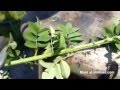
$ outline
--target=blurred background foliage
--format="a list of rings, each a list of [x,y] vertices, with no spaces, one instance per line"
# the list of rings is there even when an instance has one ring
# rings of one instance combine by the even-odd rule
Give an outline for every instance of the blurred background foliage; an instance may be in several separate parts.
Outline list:
[[[0,11],[0,22],[12,20],[20,20],[25,16],[26,12],[27,11]]]
[[[22,44],[19,46],[23,47],[22,43],[24,43],[23,40],[20,30],[21,22],[22,19],[26,14],[28,12],[24,11],[0,11],[0,36],[6,36],[4,37],[9,38],[9,33],[12,33],[14,39],[18,44]]]

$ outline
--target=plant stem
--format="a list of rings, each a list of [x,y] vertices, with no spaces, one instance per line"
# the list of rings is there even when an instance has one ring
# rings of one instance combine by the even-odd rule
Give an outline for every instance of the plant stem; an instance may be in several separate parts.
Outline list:
[[[36,47],[34,56],[37,56],[38,50]]]
[[[74,48],[69,48],[62,50],[59,52],[52,54],[54,53],[51,53],[40,55],[35,56],[22,59],[11,61],[10,65],[6,63],[5,66],[9,66],[14,65],[25,63],[32,61],[41,60],[46,59],[46,58],[58,55],[61,55],[76,51],[77,51],[90,48],[94,47],[99,46],[110,43],[114,41],[114,37],[110,38],[107,38],[103,40],[98,41],[93,43],[85,44],[72,47]],[[117,36],[117,38],[120,38],[120,36]]]

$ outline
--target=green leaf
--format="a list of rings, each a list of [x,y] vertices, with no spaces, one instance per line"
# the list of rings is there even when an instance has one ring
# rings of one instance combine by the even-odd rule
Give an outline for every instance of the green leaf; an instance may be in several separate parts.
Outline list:
[[[60,33],[60,34],[59,47],[62,48],[66,48],[66,44],[65,39],[63,35],[63,34]]]
[[[11,33],[9,35],[10,38],[9,43],[13,42],[13,37]]]
[[[116,43],[120,43],[120,38],[116,37],[114,37],[114,42]]]
[[[46,49],[43,54],[45,54],[53,52],[52,49],[51,44],[50,46],[50,42],[46,47],[45,49]]]
[[[102,32],[102,34],[106,39],[107,35],[106,30],[104,27],[101,32]]]
[[[57,27],[57,29],[63,31],[64,32],[66,28],[63,24],[59,24]]]
[[[30,41],[36,42],[37,41],[37,37],[33,34],[30,32],[24,34],[26,35],[24,36],[25,38],[26,39]]]
[[[67,34],[71,31],[72,27],[72,24],[71,23],[67,23],[66,26],[66,30]]]
[[[10,57],[14,57],[15,56],[11,50],[11,49],[8,48],[7,53]]]
[[[18,57],[20,54],[20,50],[15,50]]]
[[[47,46],[49,44],[47,43],[37,43],[37,46],[43,48]]]
[[[38,36],[39,36],[42,34],[40,33],[47,32],[46,34],[49,34],[49,29],[47,28],[42,28],[44,29],[40,29]],[[40,35],[39,35],[39,34],[40,34]]]
[[[70,45],[76,46],[74,45],[78,45],[78,42],[73,42],[75,41],[72,42],[71,40]]]
[[[55,65],[55,69],[56,75],[54,76],[58,79],[63,79],[61,72],[61,69],[59,64],[57,64]]]
[[[112,37],[114,36],[110,33],[107,33],[107,37]]]
[[[13,42],[9,44],[13,50],[14,49],[17,47],[17,44],[14,40]]]
[[[26,41],[24,45],[27,47],[32,48],[37,48],[36,43],[31,41]]]
[[[114,34],[115,32],[116,24],[114,23],[112,23],[108,26],[110,31]]]
[[[64,25],[60,24],[59,24],[57,28],[59,30],[63,32],[64,37],[66,37],[67,33],[66,31],[66,27]]]
[[[78,31],[79,28],[75,28],[71,26],[73,25],[70,23],[65,24],[67,25],[61,25],[61,23],[58,27],[59,31],[60,29],[61,31],[60,30],[58,36],[60,34],[64,36],[64,40],[60,40],[63,41],[64,41],[65,44],[60,44],[65,46],[63,47],[66,48],[68,44],[69,45],[70,45],[74,43],[75,42],[79,43],[81,41],[80,37],[81,35]],[[60,38],[60,37],[59,36],[59,38]],[[59,45],[59,47],[60,47],[60,46]],[[68,45],[68,47],[69,47],[69,46]]]
[[[68,33],[71,34],[78,31],[79,28],[72,28],[70,32]]]
[[[73,37],[75,38],[71,38],[70,41],[81,41],[80,37]]]
[[[68,38],[71,38],[80,36],[82,35],[78,32],[74,32],[74,33],[68,35]]]
[[[46,42],[47,42],[52,38],[48,35],[46,35],[38,37],[37,41]]]
[[[118,36],[120,33],[120,22],[116,27],[115,32]]]
[[[120,50],[120,43],[115,43],[116,47]]]
[[[68,78],[70,75],[70,68],[68,64],[64,61],[62,61],[64,60],[60,61],[61,72],[63,77],[66,78]]]
[[[52,66],[50,70],[49,69],[48,73],[53,75],[55,77],[56,72],[55,71],[55,66],[56,65]]]
[[[54,28],[50,26],[50,32],[52,37],[55,37],[55,29]]]
[[[9,50],[8,48],[7,53],[10,57],[15,57],[15,56],[10,48]],[[17,56],[19,56],[20,52],[20,50],[15,50]]]
[[[13,60],[11,57],[9,58],[7,58],[5,62],[6,64],[10,65],[11,64],[11,60]]]
[[[112,32],[113,31],[111,31],[106,27],[105,26],[102,30],[102,32],[103,36],[107,38],[107,37],[111,37],[114,36]]]
[[[36,23],[30,22],[28,22],[28,27],[32,33],[34,33],[36,36],[39,32],[39,28]]]
[[[44,67],[46,68],[50,68],[54,66],[54,63],[52,63],[44,62],[43,60],[39,60],[39,64],[40,64]]]
[[[51,36],[50,36],[48,31],[44,31],[44,32],[38,34],[38,36],[39,36],[37,40],[40,41],[46,42],[50,40],[51,38]]]
[[[39,31],[38,37],[39,36],[49,35],[49,33],[48,29],[42,29],[40,33]]]

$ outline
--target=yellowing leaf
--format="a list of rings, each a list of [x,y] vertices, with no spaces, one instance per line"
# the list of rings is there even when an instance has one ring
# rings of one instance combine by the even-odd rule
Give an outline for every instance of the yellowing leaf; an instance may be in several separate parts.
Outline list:
[[[58,79],[63,79],[61,72],[61,69],[59,64],[57,64],[55,65],[55,69],[56,75],[54,76]]]
[[[60,61],[61,72],[63,77],[66,78],[68,78],[70,75],[70,68],[68,64],[64,61]]]

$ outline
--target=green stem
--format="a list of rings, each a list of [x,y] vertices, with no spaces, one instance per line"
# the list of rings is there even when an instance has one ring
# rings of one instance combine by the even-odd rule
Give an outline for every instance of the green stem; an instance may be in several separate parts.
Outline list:
[[[114,41],[114,37],[110,38],[109,38],[102,40],[92,43],[86,44],[75,46],[73,48],[69,48],[62,50],[59,52],[52,54],[54,53],[50,53],[36,56],[26,58],[17,60],[11,61],[10,65],[6,63],[5,66],[15,65],[29,62],[31,61],[42,60],[47,58],[50,57],[57,55],[61,55],[76,51],[90,48],[102,45],[110,43]],[[117,38],[120,38],[120,36],[117,36]]]
[[[34,56],[37,56],[38,50],[36,47]]]

